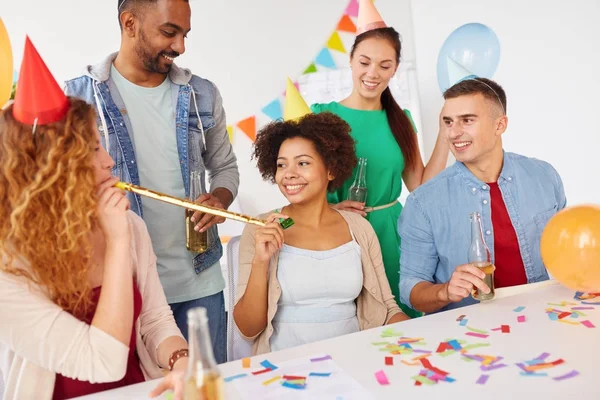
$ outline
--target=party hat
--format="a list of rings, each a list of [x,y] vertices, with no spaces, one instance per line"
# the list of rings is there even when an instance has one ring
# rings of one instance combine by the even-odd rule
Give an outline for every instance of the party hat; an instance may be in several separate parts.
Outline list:
[[[375,29],[388,27],[383,20],[372,1],[374,0],[360,0],[359,7],[357,22],[357,35]]]
[[[23,124],[40,125],[48,124],[62,120],[65,116],[68,110],[70,105],[68,100],[28,37],[26,37],[25,48],[19,76],[13,109],[14,118]]]
[[[286,95],[284,109],[284,119],[285,121],[298,119],[303,116],[312,112],[309,107],[301,95],[296,87],[293,83],[288,76],[287,81]]]

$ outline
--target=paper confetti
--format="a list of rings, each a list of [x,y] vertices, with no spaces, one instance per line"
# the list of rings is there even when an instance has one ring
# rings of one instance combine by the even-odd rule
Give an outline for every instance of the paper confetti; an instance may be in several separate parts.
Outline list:
[[[312,362],[318,362],[327,360],[331,360],[332,359],[330,355],[328,355],[318,358],[313,358],[309,360]]]
[[[306,385],[303,385],[293,384],[289,382],[285,382],[281,385],[284,387],[301,390],[304,389],[306,389]]]
[[[520,312],[523,311],[526,307],[524,306],[520,306],[516,308],[512,311],[516,312]]]
[[[559,381],[575,377],[579,375],[578,371],[574,370],[572,370],[572,371],[568,373],[561,376],[556,377],[552,378],[557,381]]]
[[[263,382],[262,384],[266,386],[281,379],[281,376],[275,376]]]
[[[267,368],[265,369],[253,372],[252,373],[253,375],[257,375],[272,371],[272,369],[271,368]]]
[[[583,306],[579,306],[577,307],[571,307],[571,310],[593,310],[596,308],[594,307]]]
[[[381,336],[382,338],[393,337],[400,337],[403,335],[402,332],[395,332],[393,328],[387,328],[381,332]]]
[[[483,374],[477,379],[476,384],[478,384],[482,385],[486,383],[489,377],[489,375]]]
[[[465,334],[469,336],[471,336],[481,338],[486,338],[490,335],[484,334],[473,332],[466,332]]]
[[[242,361],[242,367],[245,368],[250,368],[251,364],[251,359],[249,358],[243,358]]]
[[[393,357],[387,356],[385,358],[385,365],[392,366],[394,365],[393,361]]]
[[[487,334],[488,332],[488,331],[477,329],[467,326],[467,328],[469,331],[478,333],[483,334]]]
[[[309,375],[309,376],[320,377],[328,377],[332,374],[330,372],[326,373],[311,372]]]
[[[510,326],[506,325],[502,325],[501,328],[502,333],[510,333]]]
[[[380,385],[388,385],[389,383],[388,379],[384,371],[382,370],[378,371],[375,374],[376,379]]]
[[[587,320],[583,321],[580,321],[582,322],[580,323],[588,328],[595,328],[595,326],[591,321]]]
[[[462,326],[466,326],[468,322],[468,319],[463,319],[461,320],[459,325]]]
[[[243,373],[244,374],[240,374],[224,378],[224,382],[228,382],[232,381],[236,379],[242,378],[247,376],[247,374]]]
[[[461,315],[455,320],[457,321],[461,321],[467,316],[465,315]]]
[[[267,360],[265,360],[261,362],[260,365],[267,369],[275,370],[279,367],[277,367],[271,363]]]
[[[517,321],[520,323],[522,323],[526,321],[526,317],[523,315],[521,315],[517,317]]]

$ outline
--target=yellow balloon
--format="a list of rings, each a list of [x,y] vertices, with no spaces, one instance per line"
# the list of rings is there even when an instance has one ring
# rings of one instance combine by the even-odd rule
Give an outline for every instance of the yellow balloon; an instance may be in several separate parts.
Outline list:
[[[600,292],[600,206],[592,205],[581,205],[566,208],[552,217],[546,226],[541,237],[541,256],[546,267],[555,279],[567,287],[578,291],[589,292]]]
[[[8,101],[11,95],[13,80],[13,59],[12,50],[7,30],[6,29],[1,18],[0,19],[0,110]]]

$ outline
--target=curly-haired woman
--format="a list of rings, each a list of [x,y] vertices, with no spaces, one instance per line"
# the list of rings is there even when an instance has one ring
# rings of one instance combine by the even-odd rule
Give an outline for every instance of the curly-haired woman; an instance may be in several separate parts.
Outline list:
[[[14,104],[0,112],[0,321],[0,369],[5,381],[4,399],[57,399],[70,398],[162,377],[162,370],[173,370],[153,395],[169,387],[176,387],[176,397],[180,399],[188,345],[178,329],[164,295],[156,269],[156,260],[144,222],[130,210],[126,195],[114,186],[116,179],[110,175],[114,162],[101,145],[94,109],[83,101],[65,97],[46,67],[19,78],[26,81]],[[41,59],[23,59],[29,67],[40,65]]]
[[[234,316],[239,331],[247,340],[254,341],[253,354],[259,354],[325,339],[408,319],[396,304],[385,275],[378,239],[369,222],[356,213],[332,209],[327,202],[327,193],[336,190],[351,174],[357,162],[353,140],[349,134],[350,127],[340,118],[330,113],[308,114],[297,121],[274,122],[262,129],[255,142],[254,157],[263,178],[277,184],[279,188],[290,204],[267,216],[268,224],[264,227],[246,226],[240,244],[240,267]],[[284,231],[277,220],[289,217],[296,221],[293,226]]]

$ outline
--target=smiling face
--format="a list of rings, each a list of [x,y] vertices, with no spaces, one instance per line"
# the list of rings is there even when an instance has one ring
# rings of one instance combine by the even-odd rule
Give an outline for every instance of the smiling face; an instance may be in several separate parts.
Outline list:
[[[191,11],[188,1],[182,0],[159,0],[156,2],[137,6],[130,12],[124,12],[121,19],[124,30],[133,41],[133,50],[145,70],[152,73],[167,74],[171,69],[174,59],[185,52],[185,41],[191,28]]]
[[[447,99],[442,110],[443,130],[450,144],[451,151],[457,160],[466,164],[478,164],[485,160],[487,156],[502,147],[501,136],[507,125],[507,118],[503,113],[498,104],[493,103],[481,94],[477,93]]]
[[[357,44],[351,59],[352,76],[354,91],[358,93],[361,97],[368,99],[377,99],[388,86],[398,67],[397,60],[399,56],[389,40],[379,37],[370,37]]]
[[[327,168],[322,158],[316,150],[313,143],[309,140],[299,137],[295,137],[286,140],[282,143],[278,154],[275,180],[281,192],[291,204],[304,204],[312,202],[316,200],[322,201],[326,196],[328,184],[333,178]]]

